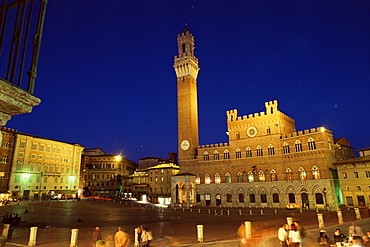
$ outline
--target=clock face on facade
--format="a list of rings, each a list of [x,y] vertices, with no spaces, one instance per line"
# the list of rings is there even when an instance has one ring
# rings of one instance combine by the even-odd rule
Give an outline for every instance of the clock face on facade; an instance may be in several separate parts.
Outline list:
[[[246,131],[247,136],[250,137],[255,137],[257,134],[257,128],[255,127],[249,127]]]
[[[181,146],[181,149],[185,151],[189,149],[190,145],[189,141],[185,140],[184,139],[181,143],[180,148]]]

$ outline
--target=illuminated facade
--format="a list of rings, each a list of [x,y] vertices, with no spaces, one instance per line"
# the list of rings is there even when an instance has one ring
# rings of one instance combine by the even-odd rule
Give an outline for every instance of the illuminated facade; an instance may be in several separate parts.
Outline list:
[[[0,199],[8,198],[10,194],[9,193],[9,182],[11,171],[11,165],[13,154],[14,145],[16,130],[11,129],[4,127],[0,127],[0,183]]]
[[[351,207],[370,207],[370,148],[366,148],[357,151],[360,155],[360,157],[344,160],[334,163],[337,167],[340,183],[345,205]]]
[[[226,112],[229,142],[205,145],[199,145],[198,140],[197,91],[196,80],[199,69],[198,60],[194,55],[194,38],[186,28],[177,38],[178,44],[178,54],[175,58],[174,66],[177,77],[178,115],[178,140],[180,173],[172,178],[172,200],[174,204],[206,206],[223,206],[284,207],[291,202],[303,207],[336,209],[342,202],[336,171],[333,163],[339,160],[353,157],[353,150],[345,139],[334,139],[331,131],[321,127],[313,128],[297,132],[294,120],[280,111],[277,100],[266,102],[264,111],[242,116],[238,115],[237,109]]]
[[[121,196],[122,188],[122,180],[123,178],[132,174],[138,165],[134,162],[126,159],[119,155],[114,155],[108,154],[97,148],[97,149],[85,149],[82,161],[83,173],[82,171],[84,196],[96,196],[110,198]]]
[[[84,147],[79,144],[71,144],[39,137],[23,133],[15,133],[14,156],[11,165],[11,174],[9,184],[9,189],[12,196],[29,200],[45,199],[49,197],[57,198],[68,197],[76,197],[79,189],[81,153]]]

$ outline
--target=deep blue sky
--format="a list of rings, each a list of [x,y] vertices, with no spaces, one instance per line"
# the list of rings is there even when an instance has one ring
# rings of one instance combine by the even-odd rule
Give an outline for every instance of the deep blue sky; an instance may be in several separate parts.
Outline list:
[[[8,122],[7,127],[43,137],[69,142],[77,142],[88,148],[99,147],[111,154],[122,153],[125,157],[136,162],[141,158],[149,156],[167,157],[167,152],[177,152],[177,116],[176,77],[173,67],[173,58],[177,53],[177,34],[181,32],[186,22],[190,31],[195,37],[195,53],[201,68],[198,78],[200,144],[227,142],[225,111],[238,108],[239,116],[264,111],[264,102],[275,99],[279,101],[279,110],[296,120],[297,131],[322,126],[333,131],[335,137],[346,137],[356,150],[370,146],[370,117],[369,0],[329,1],[301,0],[297,1],[255,0],[226,1],[208,0],[179,1],[175,0],[137,1],[116,0],[100,1],[51,0],[48,4],[42,43],[35,94],[43,102],[30,113],[14,117]]]

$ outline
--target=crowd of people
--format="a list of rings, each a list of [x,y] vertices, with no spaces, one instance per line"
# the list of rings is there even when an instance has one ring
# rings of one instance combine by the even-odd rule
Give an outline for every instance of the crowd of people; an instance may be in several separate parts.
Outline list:
[[[147,228],[142,228],[144,227],[140,226],[136,228],[137,238],[136,240],[135,238],[135,243],[137,243],[139,247],[150,247],[150,242],[153,238],[151,231]],[[117,231],[114,236],[114,246],[117,247],[125,247],[129,246],[130,242],[130,240],[129,235],[125,232],[123,231],[123,227],[119,226]],[[108,241],[104,241],[101,236],[100,227],[96,227],[92,235],[92,247],[101,247],[106,246],[106,245]]]
[[[319,235],[317,238],[317,243],[319,247],[341,246],[362,247],[370,247],[370,231],[368,231],[364,234],[360,226],[356,225],[353,221],[349,227],[347,236],[338,228],[334,231],[332,239],[327,235],[326,230],[320,230]],[[278,239],[281,247],[304,247],[305,230],[298,221],[293,221],[293,224],[290,225],[286,224],[282,224],[278,230]]]

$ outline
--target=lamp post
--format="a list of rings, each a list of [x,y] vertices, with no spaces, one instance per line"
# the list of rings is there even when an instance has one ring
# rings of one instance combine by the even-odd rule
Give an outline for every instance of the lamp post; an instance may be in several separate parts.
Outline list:
[[[323,189],[324,200],[324,204],[326,211],[328,206],[327,201],[327,192],[326,188]]]

